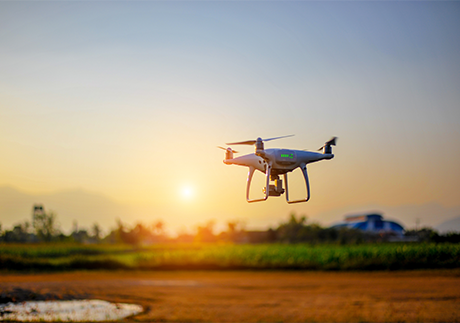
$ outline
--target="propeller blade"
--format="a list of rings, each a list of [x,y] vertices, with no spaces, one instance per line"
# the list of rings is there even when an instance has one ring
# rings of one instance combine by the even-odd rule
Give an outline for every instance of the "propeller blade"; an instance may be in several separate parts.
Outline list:
[[[246,141],[231,143],[225,143],[228,145],[254,145],[256,142],[256,140],[248,140],[250,141]]]
[[[216,147],[227,151],[229,149],[234,153],[238,153],[239,152],[232,149],[230,147],[228,148],[226,148],[219,146]]]
[[[326,145],[331,145],[335,146],[336,144],[336,142],[338,138],[336,137],[332,137],[327,143],[326,141]]]
[[[293,135],[285,135],[287,136],[273,137],[275,138],[262,139],[264,142],[274,140],[283,138],[295,136]]]
[[[256,140],[250,140],[246,141],[230,143],[227,143],[227,145],[253,145],[258,141]],[[262,139],[263,142],[279,139],[289,137],[295,136],[293,135],[288,135],[286,136],[276,137],[272,138]]]
[[[318,149],[318,151],[322,150],[325,146],[329,146],[333,145],[334,147],[336,144],[336,140],[337,142],[338,137],[333,137],[322,146]]]

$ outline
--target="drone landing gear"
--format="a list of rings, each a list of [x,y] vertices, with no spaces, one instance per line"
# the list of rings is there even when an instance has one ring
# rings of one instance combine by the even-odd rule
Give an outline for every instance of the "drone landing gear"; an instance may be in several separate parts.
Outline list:
[[[288,191],[288,178],[287,173],[284,174],[285,188],[284,190],[282,181],[279,177],[279,175],[271,175],[272,166],[270,162],[267,167],[266,174],[266,184],[263,189],[264,197],[257,199],[250,199],[249,197],[250,187],[253,175],[256,169],[253,167],[249,167],[249,171],[248,176],[246,194],[246,198],[249,203],[267,200],[269,196],[280,196],[286,192],[286,201],[290,204],[304,202],[308,201],[310,198],[310,189],[308,176],[307,172],[306,165],[302,163],[299,167],[300,167],[304,176],[305,181],[306,185],[306,189],[307,195],[305,199],[290,201]],[[270,185],[270,181],[274,181],[274,185]]]
[[[264,195],[264,197],[259,199],[252,199],[252,200],[249,198],[250,188],[251,183],[253,175],[256,169],[250,165],[249,170],[247,183],[246,196],[247,202],[251,203],[253,202],[266,201],[269,196],[269,191],[265,190]],[[272,164],[268,163],[266,171],[266,183],[265,187],[269,187],[270,178],[270,174],[272,166]]]
[[[286,199],[287,203],[292,204],[296,203],[307,202],[310,198],[310,188],[306,164],[302,163],[300,167],[304,176],[306,187],[306,193],[307,195],[305,199],[296,200],[292,201],[289,200],[288,179],[287,173],[284,174],[285,185],[286,189]]]

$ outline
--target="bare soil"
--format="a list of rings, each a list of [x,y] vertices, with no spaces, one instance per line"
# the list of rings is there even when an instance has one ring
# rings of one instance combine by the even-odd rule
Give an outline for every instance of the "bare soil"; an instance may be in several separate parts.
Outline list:
[[[125,321],[198,322],[460,322],[460,270],[438,270],[434,271],[372,272],[325,272],[289,271],[109,271],[25,274],[0,273],[0,293],[6,299],[16,294],[16,302],[27,299],[26,294],[55,299],[82,298],[100,299],[109,301],[140,304],[145,308],[144,312]]]

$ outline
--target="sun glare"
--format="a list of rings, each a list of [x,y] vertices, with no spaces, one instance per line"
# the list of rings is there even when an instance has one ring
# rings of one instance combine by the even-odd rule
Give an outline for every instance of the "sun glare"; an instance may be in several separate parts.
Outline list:
[[[181,194],[183,198],[188,200],[192,198],[194,194],[194,193],[193,189],[189,186],[183,186],[181,190]]]

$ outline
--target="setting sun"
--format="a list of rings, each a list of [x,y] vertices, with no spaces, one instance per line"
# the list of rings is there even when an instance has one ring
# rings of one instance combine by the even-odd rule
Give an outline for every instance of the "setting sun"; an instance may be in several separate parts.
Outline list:
[[[183,199],[190,200],[194,195],[194,191],[192,187],[188,186],[183,186],[181,189],[181,195]]]

